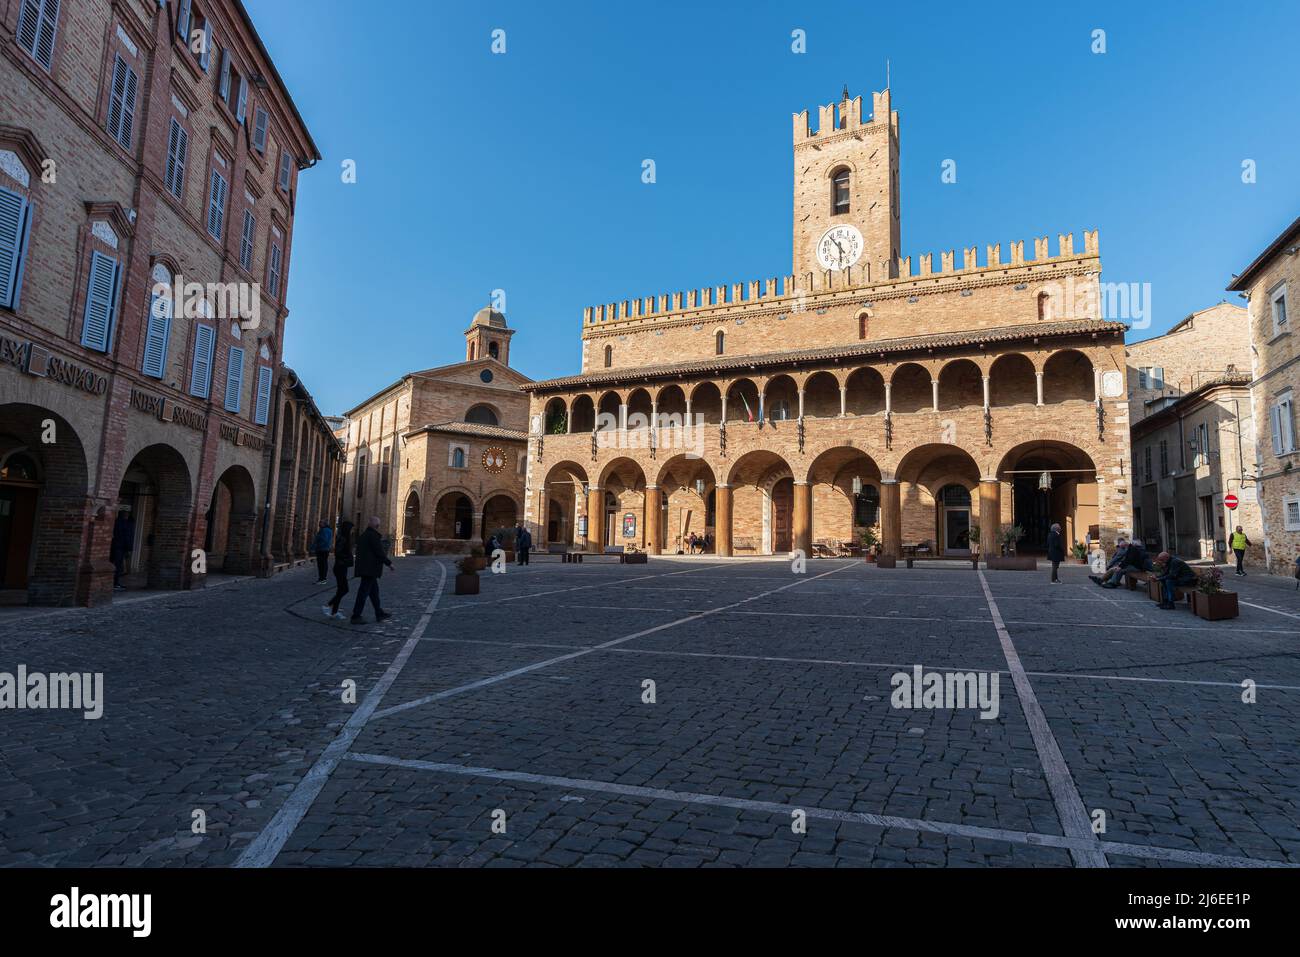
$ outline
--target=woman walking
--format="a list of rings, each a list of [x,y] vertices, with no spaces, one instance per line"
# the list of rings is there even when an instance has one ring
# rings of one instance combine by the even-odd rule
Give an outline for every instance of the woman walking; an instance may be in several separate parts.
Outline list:
[[[1051,565],[1051,574],[1050,583],[1057,584],[1062,583],[1058,573],[1060,563],[1065,560],[1065,549],[1060,524],[1052,524],[1047,540],[1047,558]]]
[[[336,581],[336,592],[328,605],[322,606],[323,613],[328,617],[344,621],[348,617],[338,611],[342,598],[349,593],[348,573],[354,562],[352,535],[354,525],[345,519],[340,524],[334,546],[335,558],[333,570]]]

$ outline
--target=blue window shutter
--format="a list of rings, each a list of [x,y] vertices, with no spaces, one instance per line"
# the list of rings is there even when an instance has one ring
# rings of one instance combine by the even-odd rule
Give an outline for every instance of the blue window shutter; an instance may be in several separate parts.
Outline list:
[[[171,122],[168,151],[167,167],[165,173],[165,186],[178,199],[183,199],[185,170],[187,161],[188,145],[188,134],[174,117]]]
[[[256,219],[250,210],[245,210],[241,243],[240,258],[241,267],[251,271],[252,265],[256,224]]]
[[[282,148],[279,176],[279,186],[283,191],[288,192],[290,187],[291,168],[290,165],[290,157],[287,149]]]
[[[256,119],[253,138],[254,146],[260,153],[265,154],[267,143],[267,134],[269,118],[267,111],[259,107],[256,111]]]
[[[151,296],[146,335],[142,373],[158,379],[165,377],[166,363],[172,317],[172,309],[170,300],[156,296]]]
[[[200,56],[200,66],[205,73],[209,71],[211,60],[212,32],[210,18],[205,22],[204,29],[203,44]]]
[[[236,112],[237,121],[242,125],[245,121],[249,94],[249,83],[246,77],[241,76]]]
[[[135,72],[119,55],[115,55],[115,60],[110,99],[108,119],[108,131],[124,149],[131,150],[132,143],[134,114],[138,89],[138,78]]]
[[[279,296],[282,272],[282,251],[279,245],[273,243],[271,247],[271,258],[268,284],[270,295]]]
[[[258,372],[258,381],[254,420],[256,424],[263,425],[268,423],[272,381],[272,371],[270,367],[260,366]]]
[[[177,19],[177,30],[178,36],[188,44],[192,10],[192,0],[179,0],[179,9]]]
[[[93,250],[91,259],[81,342],[83,346],[101,352],[108,352],[111,340],[116,308],[119,265],[117,260]]]
[[[17,28],[17,41],[39,63],[48,71],[52,68],[53,58],[59,14],[59,0],[23,0]]]
[[[215,343],[215,331],[213,327],[198,324],[196,328],[195,349],[192,361],[189,395],[206,399],[210,394],[213,354]]]
[[[210,190],[208,224],[208,232],[218,241],[222,240],[224,229],[224,219],[228,187],[226,181],[217,170],[213,170]]]
[[[231,346],[228,351],[228,358],[224,408],[228,411],[236,414],[240,412],[242,397],[242,380],[244,353],[243,348]]]
[[[231,76],[231,68],[230,53],[228,48],[223,48],[220,68],[219,93],[221,99],[228,102]]]
[[[25,197],[13,192],[0,188],[0,305],[17,311],[21,286],[22,267],[30,222],[30,207]]]

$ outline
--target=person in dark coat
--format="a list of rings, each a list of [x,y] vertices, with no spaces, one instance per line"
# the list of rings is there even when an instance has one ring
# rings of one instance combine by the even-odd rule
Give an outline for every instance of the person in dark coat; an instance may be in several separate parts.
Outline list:
[[[360,534],[356,543],[355,566],[355,577],[361,579],[350,622],[354,624],[363,623],[362,613],[366,600],[370,600],[376,616],[376,623],[382,622],[393,617],[381,608],[378,582],[385,566],[395,571],[393,564],[388,557],[379,531],[380,521],[379,517],[370,517],[368,528]]]
[[[1174,599],[1177,587],[1186,587],[1196,584],[1198,579],[1194,570],[1183,560],[1164,551],[1156,559],[1163,565],[1163,573],[1155,579],[1161,583],[1163,600],[1158,607],[1165,610],[1177,608]]]
[[[516,527],[515,534],[515,546],[519,565],[529,565],[529,552],[531,548],[532,542],[531,534],[523,524],[519,522]]]
[[[352,535],[354,525],[349,521],[343,520],[340,524],[334,544],[335,560],[333,570],[336,582],[336,593],[329,603],[322,607],[322,611],[329,617],[341,620],[345,617],[339,610],[340,603],[349,590],[348,573],[354,562]]]
[[[326,584],[329,553],[332,545],[333,531],[328,521],[322,521],[312,544],[312,550],[317,558],[318,578],[317,584]]]
[[[1050,583],[1061,584],[1058,573],[1060,563],[1065,560],[1065,547],[1060,524],[1053,524],[1050,529],[1046,544],[1047,552],[1047,559],[1051,564],[1051,572]]]
[[[120,511],[114,525],[110,546],[110,559],[114,567],[114,590],[125,590],[125,586],[121,584],[121,579],[125,572],[128,558],[133,552],[135,533],[135,524],[128,511]]]

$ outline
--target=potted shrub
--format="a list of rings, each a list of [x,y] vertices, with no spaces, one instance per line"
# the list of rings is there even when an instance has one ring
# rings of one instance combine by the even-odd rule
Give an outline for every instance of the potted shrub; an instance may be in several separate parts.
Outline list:
[[[1001,554],[997,556],[986,556],[986,566],[992,570],[1004,570],[1031,571],[1037,569],[1037,560],[1032,556],[1021,557],[1016,554],[1016,543],[1025,536],[1024,529],[1018,525],[1001,525],[999,531],[998,538]]]
[[[462,558],[456,563],[458,570],[455,580],[454,595],[475,595],[480,593],[480,582],[478,573],[482,559],[471,554]]]
[[[872,562],[876,561],[880,540],[874,528],[866,528],[861,535],[861,541],[863,548],[864,560],[868,562]]]
[[[1072,555],[1075,563],[1080,564],[1088,564],[1088,553],[1086,543],[1075,541],[1072,547]]]
[[[1199,575],[1197,585],[1191,595],[1193,611],[1201,618],[1212,621],[1230,619],[1239,616],[1238,596],[1236,592],[1227,591],[1222,588],[1222,572],[1217,569],[1212,569]]]
[[[1001,525],[999,538],[1002,544],[1002,557],[1013,557],[1016,553],[1016,545],[1025,535],[1024,529],[1018,525]]]

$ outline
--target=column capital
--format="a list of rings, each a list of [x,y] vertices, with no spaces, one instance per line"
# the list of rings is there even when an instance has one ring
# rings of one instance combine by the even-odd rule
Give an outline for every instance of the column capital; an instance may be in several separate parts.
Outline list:
[[[980,478],[980,483],[999,483],[1000,485],[1001,480],[995,476],[989,477],[990,476],[985,476]]]
[[[896,478],[883,478],[883,476],[879,482],[883,485],[895,485],[900,484],[900,480]]]
[[[718,483],[715,485],[715,489],[722,490],[726,490],[731,491],[731,486],[727,483]]]
[[[649,484],[645,486],[645,491],[649,492],[650,491],[659,491],[659,486],[653,484]]]

